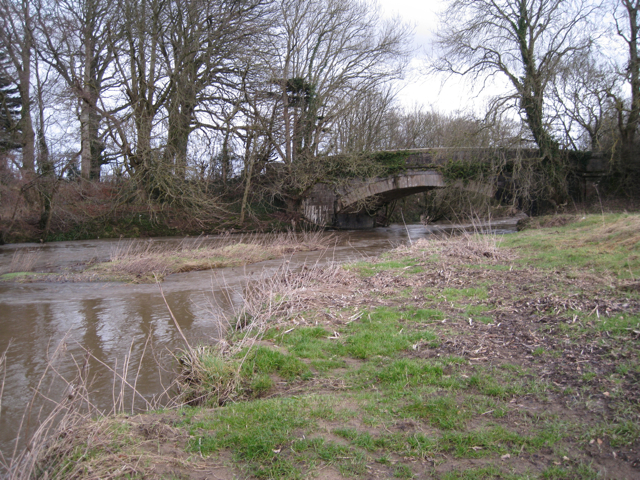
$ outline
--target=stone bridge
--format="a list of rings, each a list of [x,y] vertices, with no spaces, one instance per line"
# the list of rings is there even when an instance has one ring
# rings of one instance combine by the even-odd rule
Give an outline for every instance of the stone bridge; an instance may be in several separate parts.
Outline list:
[[[375,224],[375,213],[382,207],[398,199],[418,193],[447,186],[440,168],[450,162],[459,162],[480,163],[499,158],[506,162],[517,157],[523,158],[539,156],[538,150],[528,149],[463,148],[437,148],[435,149],[417,149],[386,153],[396,153],[404,155],[401,171],[385,177],[366,179],[353,179],[347,182],[318,183],[308,191],[302,203],[302,214],[307,221],[316,225],[352,229],[374,228]],[[574,165],[575,170],[586,184],[602,174],[604,167],[599,157],[581,156],[588,159],[584,165]],[[498,188],[505,188],[504,182],[509,179],[497,178],[487,184],[470,181],[456,181],[461,188],[494,197]]]
[[[403,197],[436,188],[443,188],[445,184],[442,174],[434,170],[412,171],[388,177],[371,179],[369,182],[360,180],[354,181],[347,187],[336,187],[326,184],[316,184],[308,193],[303,203],[303,214],[306,220],[314,224],[322,226],[334,226],[340,228],[371,228],[375,226],[374,212],[382,206]]]
[[[352,229],[375,227],[375,212],[393,201],[407,196],[437,188],[446,187],[444,176],[435,168],[449,161],[485,157],[489,154],[495,155],[495,149],[443,149],[425,149],[403,150],[406,155],[402,172],[384,177],[368,179],[353,179],[345,185],[339,185],[328,183],[318,183],[308,191],[302,203],[302,214],[307,221],[316,225]],[[493,195],[494,190],[491,186],[465,185],[465,188]]]

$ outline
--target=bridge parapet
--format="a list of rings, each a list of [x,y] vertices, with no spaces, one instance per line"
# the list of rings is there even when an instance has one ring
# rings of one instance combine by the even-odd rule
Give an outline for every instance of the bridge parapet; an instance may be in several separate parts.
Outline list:
[[[443,147],[439,148],[431,148],[409,149],[396,152],[406,154],[404,165],[406,169],[421,169],[432,168],[435,166],[443,166],[450,162],[480,162],[484,161],[488,162],[498,158],[511,159],[519,157],[531,158],[540,154],[536,149],[496,148],[483,147],[481,148],[470,147],[462,148],[455,148]]]

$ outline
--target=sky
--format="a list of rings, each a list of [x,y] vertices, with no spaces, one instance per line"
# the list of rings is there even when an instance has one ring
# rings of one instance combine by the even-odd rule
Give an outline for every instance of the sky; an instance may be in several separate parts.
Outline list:
[[[409,108],[416,104],[431,107],[443,113],[452,113],[458,111],[473,111],[477,113],[483,113],[489,96],[488,92],[481,93],[473,92],[471,86],[466,81],[459,77],[452,77],[436,76],[425,72],[427,60],[438,24],[438,13],[444,9],[446,3],[441,0],[377,0],[383,16],[389,18],[398,16],[414,28],[414,57],[410,63],[406,78],[398,84],[400,91],[398,98],[401,103]]]

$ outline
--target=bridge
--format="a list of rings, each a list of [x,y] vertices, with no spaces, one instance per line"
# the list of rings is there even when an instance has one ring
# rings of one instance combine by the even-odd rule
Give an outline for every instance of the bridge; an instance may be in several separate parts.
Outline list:
[[[453,183],[464,189],[473,191],[494,197],[498,188],[505,188],[505,178],[493,178],[487,183],[482,184],[469,180],[455,180],[456,174],[447,176],[447,168],[459,166],[474,167],[479,171],[493,160],[509,161],[517,157],[533,158],[538,155],[537,150],[528,149],[464,148],[434,148],[405,150],[385,153],[398,155],[402,158],[400,167],[396,162],[394,171],[388,175],[369,179],[353,178],[348,181],[320,183],[313,186],[306,194],[302,202],[302,215],[309,222],[315,225],[349,229],[362,229],[375,227],[375,215],[377,211],[394,201],[410,195],[444,187]],[[585,185],[583,189],[588,190],[588,183],[599,177],[604,171],[603,163],[597,156],[588,158],[584,165],[577,165],[577,171],[582,175]]]
[[[444,178],[440,172],[433,170],[411,171],[400,174],[382,178],[375,178],[368,181],[354,180],[350,186],[333,188],[327,184],[316,184],[308,193],[303,202],[303,214],[306,220],[316,225],[323,226],[332,226],[340,228],[373,228],[375,224],[374,212],[388,203],[403,197],[437,188],[442,188],[446,186]]]

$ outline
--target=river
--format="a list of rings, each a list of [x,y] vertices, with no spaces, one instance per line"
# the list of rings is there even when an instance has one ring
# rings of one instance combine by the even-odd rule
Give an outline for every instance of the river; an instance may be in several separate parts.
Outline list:
[[[0,283],[0,353],[6,351],[6,375],[0,413],[0,451],[6,457],[11,455],[22,416],[52,352],[63,342],[65,359],[58,364],[58,374],[70,379],[77,373],[77,366],[70,358],[80,362],[87,349],[96,360],[91,361],[91,399],[99,408],[108,410],[113,404],[113,376],[100,362],[110,366],[121,365],[128,355],[131,368],[128,378],[137,377],[136,389],[149,400],[162,391],[170,373],[162,374],[161,364],[168,364],[168,352],[183,346],[183,341],[174,325],[157,285],[110,283]],[[190,343],[208,343],[217,337],[219,330],[217,317],[212,313],[211,305],[216,304],[228,309],[242,302],[241,288],[249,278],[280,268],[283,258],[241,267],[174,274],[165,278],[162,286],[167,302]],[[407,231],[413,240],[441,231],[459,229],[460,225],[426,227],[421,225],[392,225],[371,230],[331,232],[333,247],[323,252],[302,252],[287,257],[292,268],[330,261],[344,262],[371,257],[407,241]],[[34,270],[42,272],[81,267],[89,262],[106,261],[121,240],[91,240],[43,244],[11,244],[0,247],[0,272],[6,271],[16,250],[27,249],[40,252]],[[514,231],[517,218],[493,223],[499,233]],[[154,238],[153,242],[179,243],[182,238]],[[56,395],[63,394],[58,383]]]

